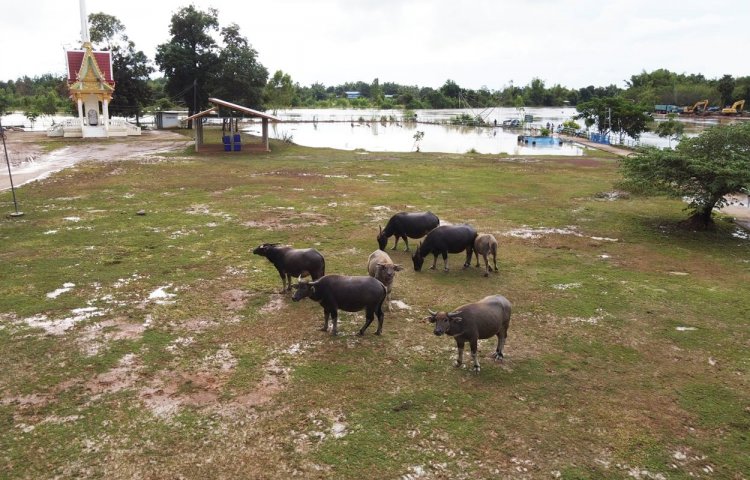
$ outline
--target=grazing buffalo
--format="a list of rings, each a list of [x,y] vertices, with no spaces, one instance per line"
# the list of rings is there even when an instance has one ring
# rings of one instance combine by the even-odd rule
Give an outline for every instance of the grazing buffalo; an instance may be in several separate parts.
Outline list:
[[[390,295],[396,272],[404,270],[402,265],[394,264],[389,255],[385,252],[381,250],[376,250],[368,257],[368,272],[370,276],[379,280],[386,288],[387,293],[385,305],[386,310],[390,311]]]
[[[359,331],[360,337],[372,322],[376,314],[378,318],[378,327],[375,335],[381,335],[384,317],[382,306],[386,296],[386,287],[378,280],[369,276],[356,276],[328,275],[312,282],[301,281],[294,287],[297,289],[293,296],[293,301],[298,301],[304,298],[309,298],[319,303],[324,309],[324,323],[321,331],[328,331],[329,315],[333,320],[332,334],[337,336],[338,311],[339,309],[349,312],[366,311],[366,322]]]
[[[498,359],[503,358],[503,348],[506,340],[511,314],[511,303],[504,297],[500,295],[490,295],[477,302],[464,305],[449,313],[430,311],[429,321],[435,324],[434,334],[438,336],[445,334],[454,337],[456,341],[458,355],[455,366],[460,367],[463,362],[464,343],[468,341],[470,345],[473,362],[473,370],[479,374],[480,367],[477,357],[477,347],[478,339],[486,339],[497,335],[498,341],[493,358]]]
[[[384,230],[381,226],[377,239],[378,245],[380,250],[385,250],[388,240],[391,236],[395,236],[395,242],[392,249],[396,250],[399,239],[403,238],[406,246],[404,251],[409,251],[408,238],[418,239],[422,237],[439,225],[439,220],[437,216],[429,212],[412,212],[414,213],[401,212],[393,215],[389,220]]]
[[[325,275],[325,261],[323,256],[315,249],[294,249],[288,246],[279,246],[279,244],[270,244],[266,243],[259,246],[253,250],[253,253],[267,258],[276,268],[282,280],[282,289],[280,293],[291,290],[291,278],[310,275],[314,281]]]
[[[493,270],[489,265],[488,259],[488,255],[492,255],[495,273],[498,273],[496,258],[498,243],[495,237],[490,234],[479,234],[474,241],[474,250],[476,257],[476,267],[480,267],[479,260],[479,255],[481,254],[484,260],[486,270],[484,276],[489,277],[489,272]]]
[[[435,257],[431,269],[435,269],[438,255],[442,255],[444,262],[444,270],[448,272],[448,253],[459,253],[466,250],[466,259],[464,264],[464,268],[470,266],[474,244],[474,240],[477,235],[476,230],[469,225],[445,225],[437,227],[428,234],[424,241],[420,243],[418,248],[412,257],[415,271],[420,271],[422,267],[425,257],[431,253]]]

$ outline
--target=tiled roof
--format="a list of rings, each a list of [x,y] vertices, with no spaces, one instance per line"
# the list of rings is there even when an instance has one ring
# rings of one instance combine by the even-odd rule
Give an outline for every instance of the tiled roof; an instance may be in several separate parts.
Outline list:
[[[85,51],[81,50],[66,51],[67,56],[68,70],[68,83],[73,83],[77,81],[81,66],[84,57]],[[99,68],[103,75],[106,82],[111,85],[114,85],[114,81],[112,75],[110,56],[112,52],[106,51],[94,51],[93,54]]]

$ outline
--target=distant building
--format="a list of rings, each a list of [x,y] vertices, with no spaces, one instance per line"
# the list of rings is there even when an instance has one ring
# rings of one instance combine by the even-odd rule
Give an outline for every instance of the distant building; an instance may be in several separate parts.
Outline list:
[[[358,91],[347,91],[343,93],[345,93],[347,99],[356,99],[361,97],[362,96],[360,92]]]
[[[180,124],[180,117],[187,117],[188,112],[184,111],[160,111],[155,113],[155,124],[157,129],[164,129],[179,128]]]

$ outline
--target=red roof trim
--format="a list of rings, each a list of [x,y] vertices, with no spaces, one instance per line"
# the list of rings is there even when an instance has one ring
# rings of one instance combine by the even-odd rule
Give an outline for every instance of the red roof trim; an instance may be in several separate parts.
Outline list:
[[[85,53],[85,50],[74,50],[70,51],[66,51],[68,70],[68,83],[70,84],[77,81]],[[98,66],[104,77],[105,82],[111,85],[114,85],[114,81],[112,75],[111,52],[107,51],[93,51],[94,58]]]

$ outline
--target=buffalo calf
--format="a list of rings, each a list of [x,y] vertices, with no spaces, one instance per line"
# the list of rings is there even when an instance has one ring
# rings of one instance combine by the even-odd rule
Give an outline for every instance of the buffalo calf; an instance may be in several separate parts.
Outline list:
[[[404,270],[402,265],[394,264],[389,255],[385,252],[381,250],[376,250],[368,257],[368,272],[370,276],[375,278],[381,282],[386,288],[387,293],[385,303],[385,309],[390,312],[390,296],[396,272]]]
[[[474,241],[474,250],[476,257],[476,267],[480,267],[479,260],[479,255],[481,254],[484,260],[485,266],[486,268],[484,276],[489,277],[489,272],[493,270],[489,265],[488,259],[488,255],[492,255],[495,273],[498,273],[498,269],[496,259],[498,243],[495,237],[490,234],[479,234]]]

